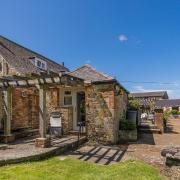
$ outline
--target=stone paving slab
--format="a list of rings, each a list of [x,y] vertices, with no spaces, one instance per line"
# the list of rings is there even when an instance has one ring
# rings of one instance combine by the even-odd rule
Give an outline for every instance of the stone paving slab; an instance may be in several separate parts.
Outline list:
[[[0,143],[0,150],[4,150],[7,149],[7,145],[5,144]]]
[[[171,119],[168,123],[168,127],[165,133],[163,134],[140,134],[140,136],[137,142],[135,143],[124,145],[110,146],[92,146],[88,144],[69,154],[69,156],[70,156],[86,161],[90,161],[95,163],[102,164],[106,165],[115,163],[121,161],[125,161],[131,159],[136,159],[141,160],[153,165],[161,167],[165,165],[165,157],[161,156],[161,151],[165,148],[171,146],[180,146],[180,119]]]
[[[0,164],[1,166],[7,164],[22,162],[27,161],[33,161],[43,159],[51,156],[60,154],[73,149],[78,146],[78,141],[77,136],[68,136],[66,137],[54,139],[52,141],[52,146],[49,148],[39,148],[35,147],[35,139],[31,137],[32,138],[26,138],[17,140],[15,143],[8,144],[6,149],[0,149]],[[79,145],[85,142],[86,142],[86,137],[81,137],[79,144]]]

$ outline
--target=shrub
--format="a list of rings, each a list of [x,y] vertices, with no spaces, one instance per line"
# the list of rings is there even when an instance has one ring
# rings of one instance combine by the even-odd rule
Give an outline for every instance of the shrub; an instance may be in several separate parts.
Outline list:
[[[178,115],[179,114],[178,110],[172,110],[171,113],[173,115]]]
[[[163,117],[164,121],[167,121],[171,113],[171,111],[166,110],[165,112],[164,110]]]
[[[135,130],[136,128],[136,124],[135,124],[132,122],[128,120],[124,120],[120,122],[120,130]]]

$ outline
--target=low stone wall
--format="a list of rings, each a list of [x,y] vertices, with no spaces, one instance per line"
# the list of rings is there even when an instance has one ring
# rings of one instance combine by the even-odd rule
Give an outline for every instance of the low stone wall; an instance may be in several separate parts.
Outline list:
[[[42,160],[55,156],[60,155],[66,152],[73,150],[77,148],[84,143],[87,142],[87,138],[85,137],[81,137],[79,140],[79,141],[76,139],[72,140],[72,137],[70,142],[60,143],[57,145],[53,147],[41,149],[42,148],[36,148],[42,150],[40,151],[39,151],[35,154],[31,155],[29,154],[22,157],[13,158],[1,159],[0,160],[0,166],[4,166],[7,165],[20,163],[24,162],[37,161]],[[6,151],[6,150],[7,149],[3,150]]]
[[[119,133],[119,141],[122,142],[132,142],[137,141],[137,130],[120,130]]]

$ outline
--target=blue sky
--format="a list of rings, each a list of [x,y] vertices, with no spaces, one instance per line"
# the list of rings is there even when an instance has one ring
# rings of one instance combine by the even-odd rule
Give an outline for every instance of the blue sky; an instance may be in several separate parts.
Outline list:
[[[129,91],[135,91],[168,90],[171,98],[180,98],[180,0],[123,0],[30,0],[0,0],[1,9],[0,14],[1,19],[0,24],[0,34],[5,36],[19,43],[61,63],[62,62],[72,70],[81,65],[88,63],[100,70],[116,77]],[[142,82],[162,82],[152,84]],[[123,81],[132,81],[136,83],[128,83]]]

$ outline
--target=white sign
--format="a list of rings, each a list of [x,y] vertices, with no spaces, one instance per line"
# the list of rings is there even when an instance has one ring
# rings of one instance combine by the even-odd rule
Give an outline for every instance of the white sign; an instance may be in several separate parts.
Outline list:
[[[50,117],[50,126],[53,127],[62,127],[61,117],[57,118]]]

